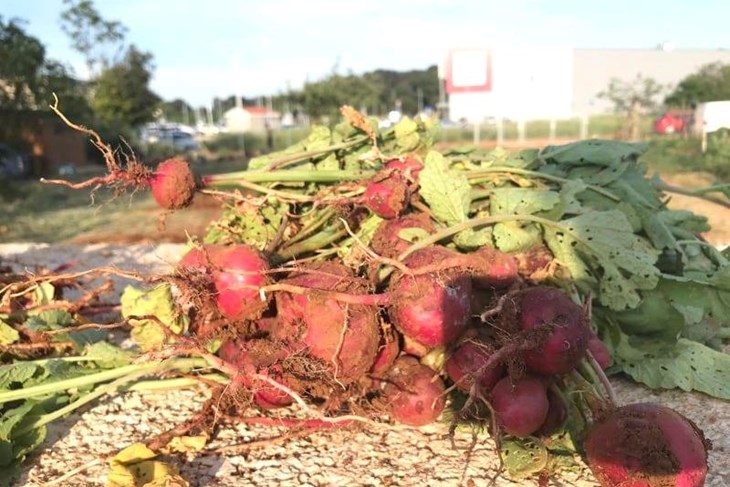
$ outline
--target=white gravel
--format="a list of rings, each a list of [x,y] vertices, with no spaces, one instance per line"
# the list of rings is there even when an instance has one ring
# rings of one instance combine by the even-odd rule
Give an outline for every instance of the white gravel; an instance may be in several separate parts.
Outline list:
[[[351,485],[374,486],[428,486],[486,485],[498,465],[489,440],[480,441],[469,456],[465,455],[472,436],[466,433],[457,433],[455,450],[450,443],[447,425],[437,424],[415,430],[397,430],[368,427],[363,429],[324,432],[236,454],[207,451],[171,459],[193,486],[338,486]],[[90,408],[54,424],[43,448],[30,458],[17,485],[41,486],[71,470],[177,424],[192,413],[206,397],[207,391],[188,390],[151,393],[129,393],[102,401]],[[104,244],[88,246],[27,244],[1,244],[0,259],[30,269],[38,263],[52,267],[79,260],[76,270],[104,265],[149,272],[165,272],[179,257],[183,247],[179,245],[120,245]],[[694,420],[714,444],[710,457],[710,472],[706,485],[712,487],[730,487],[730,403],[700,394],[674,391],[652,391],[622,379],[612,379],[619,397],[625,403],[650,400],[670,406]],[[224,429],[210,447],[215,448],[274,437],[281,433],[269,427],[239,425]],[[73,487],[104,485],[107,467],[102,463],[86,469],[60,485]],[[552,486],[597,486],[586,467],[577,467],[552,480]],[[496,486],[533,486],[537,483],[498,478]],[[120,279],[117,284],[120,291],[125,282]]]

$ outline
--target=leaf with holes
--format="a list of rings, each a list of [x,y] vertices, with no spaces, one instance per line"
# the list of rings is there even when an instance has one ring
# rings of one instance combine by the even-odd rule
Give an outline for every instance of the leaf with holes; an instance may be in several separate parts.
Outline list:
[[[636,307],[641,300],[639,290],[652,289],[658,284],[659,272],[655,265],[660,252],[645,239],[634,234],[630,224],[622,212],[617,210],[599,212],[590,212],[560,222],[553,226],[545,226],[545,241],[557,260],[567,268],[576,284],[585,291],[596,293],[600,303],[614,310],[620,310]]]

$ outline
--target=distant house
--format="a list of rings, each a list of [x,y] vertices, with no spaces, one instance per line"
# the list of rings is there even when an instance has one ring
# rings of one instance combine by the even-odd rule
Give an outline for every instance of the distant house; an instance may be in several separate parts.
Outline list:
[[[280,128],[281,124],[281,114],[265,107],[253,106],[245,106],[243,107],[235,107],[226,111],[223,115],[225,127],[228,132],[248,132],[265,133],[267,128],[274,129]]]

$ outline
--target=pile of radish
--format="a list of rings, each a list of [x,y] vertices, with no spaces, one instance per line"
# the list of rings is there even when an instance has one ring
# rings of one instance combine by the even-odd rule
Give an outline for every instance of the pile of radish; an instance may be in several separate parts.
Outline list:
[[[498,177],[455,156],[452,168],[430,150],[422,124],[381,135],[368,122],[349,113],[344,134],[330,133],[332,150],[298,146],[281,155],[254,160],[246,172],[195,178],[186,163],[176,159],[164,162],[145,179],[156,201],[165,209],[180,209],[190,204],[195,193],[213,188],[227,211],[219,222],[212,222],[208,236],[193,241],[173,274],[164,278],[174,291],[175,306],[191,320],[187,333],[165,346],[167,355],[215,350],[218,368],[227,374],[230,381],[216,399],[230,414],[249,415],[252,407],[267,416],[304,403],[331,419],[347,415],[417,427],[438,421],[484,425],[498,445],[506,438],[539,441],[551,453],[564,449],[568,437],[604,486],[701,486],[706,476],[708,441],[692,421],[658,404],[617,405],[604,371],[614,364],[613,349],[598,337],[604,334],[592,317],[592,306],[627,307],[600,279],[614,279],[603,255],[591,248],[592,235],[573,237],[586,259],[603,258],[579,281],[559,253],[562,234],[535,245],[529,239],[552,230],[551,210],[567,235],[579,234],[576,226],[567,227],[576,196],[569,179],[546,173],[547,181],[562,181],[562,186],[546,197],[546,183],[518,181],[526,170],[513,163]],[[496,199],[506,181],[517,190],[534,184],[539,200]],[[522,214],[504,209],[530,204],[540,209]],[[533,474],[546,474],[549,464],[535,468]],[[583,182],[580,191],[601,193]],[[517,235],[528,243],[504,243]],[[639,283],[636,292],[644,292],[648,285]],[[301,425],[327,424],[318,419]]]

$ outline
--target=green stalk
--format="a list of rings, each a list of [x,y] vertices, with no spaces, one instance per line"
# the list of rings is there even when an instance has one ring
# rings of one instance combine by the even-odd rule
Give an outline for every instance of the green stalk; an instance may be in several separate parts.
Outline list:
[[[325,225],[336,213],[333,207],[328,207],[322,211],[310,222],[303,227],[299,232],[286,242],[285,247],[288,247],[308,237]]]
[[[150,373],[156,370],[167,370],[172,368],[181,369],[187,369],[208,366],[206,361],[196,358],[178,359],[163,362],[149,362],[129,365],[96,373],[54,382],[41,384],[26,388],[10,391],[0,392],[0,404],[12,401],[24,399],[91,385],[115,379],[136,373]]]
[[[271,171],[280,169],[311,158],[319,156],[342,149],[347,149],[369,140],[369,136],[364,136],[345,142],[343,142],[329,146],[325,148],[299,152],[276,159],[264,168],[265,171]]]
[[[709,195],[706,193],[719,192],[724,192],[730,190],[730,184],[724,184],[711,186],[703,188],[688,189],[668,184],[662,181],[655,186],[659,191],[669,192],[702,199],[725,207],[730,209],[730,203],[727,199]]]
[[[535,171],[517,168],[497,166],[487,168],[467,171],[467,177],[471,179],[478,178],[486,174],[501,173],[507,173],[528,176],[565,184],[572,180],[560,177]],[[620,197],[609,191],[599,186],[586,184],[587,189],[591,190],[609,198],[614,201],[621,201]]]
[[[74,411],[86,404],[100,397],[113,392],[124,384],[134,380],[138,377],[144,375],[148,371],[137,371],[125,376],[121,377],[110,383],[103,385],[84,395],[75,401],[55,411],[40,416],[34,421],[26,425],[17,431],[13,431],[13,436],[19,437],[35,429],[45,425]]]
[[[261,171],[240,171],[217,175],[209,175],[203,177],[203,185],[208,186],[229,185],[241,180],[254,183],[295,182],[332,183],[347,181],[355,181],[368,179],[376,174],[376,171],[360,170],[282,170],[265,172]]]
[[[323,231],[318,233],[307,239],[290,246],[278,252],[274,257],[276,261],[285,261],[301,255],[321,249],[337,241],[348,234],[346,228],[337,229],[333,227],[329,227]]]
[[[590,247],[589,243],[576,235],[563,225],[558,222],[532,215],[497,215],[471,219],[443,229],[420,240],[411,246],[398,256],[398,260],[402,260],[417,251],[430,246],[442,240],[450,237],[464,230],[505,222],[514,221],[527,221],[541,224],[547,226],[557,228],[564,232],[580,243]]]
[[[217,382],[221,384],[226,384],[230,381],[225,374],[211,373],[213,374],[202,374],[195,377],[184,377],[168,379],[138,381],[128,386],[123,387],[122,390],[126,392],[141,392],[188,388],[198,386],[205,381],[210,381]]]

